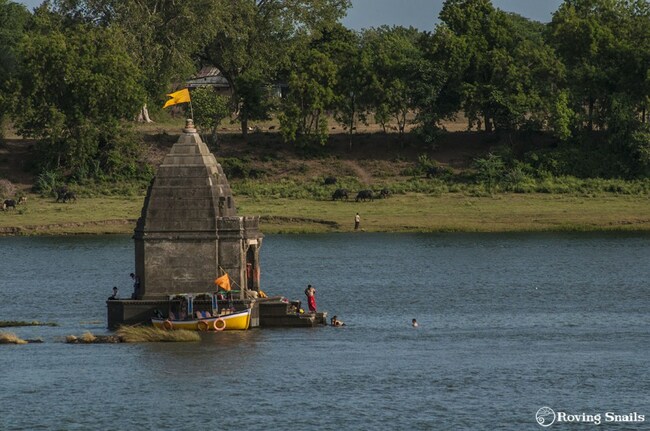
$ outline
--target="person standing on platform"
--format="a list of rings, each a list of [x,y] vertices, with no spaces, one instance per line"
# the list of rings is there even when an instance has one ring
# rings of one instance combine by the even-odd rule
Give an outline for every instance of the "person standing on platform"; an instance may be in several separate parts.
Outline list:
[[[138,297],[140,293],[140,280],[139,276],[135,275],[134,273],[130,273],[130,276],[133,282],[133,292],[131,296],[131,299],[138,299]]]
[[[315,313],[317,309],[316,306],[316,300],[315,296],[316,290],[310,283],[305,290],[305,295],[307,296],[307,300],[309,309],[310,312]]]
[[[360,223],[360,216],[358,212],[357,212],[355,216],[355,224],[354,229],[357,230],[359,229]]]

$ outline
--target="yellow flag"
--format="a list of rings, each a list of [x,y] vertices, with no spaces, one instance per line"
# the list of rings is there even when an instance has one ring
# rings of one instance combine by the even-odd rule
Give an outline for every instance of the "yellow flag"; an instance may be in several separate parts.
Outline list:
[[[231,289],[229,277],[227,273],[222,276],[215,279],[215,284],[225,291],[230,291]]]
[[[166,95],[172,98],[166,102],[163,108],[177,104],[190,102],[190,95],[189,90],[186,88],[170,94]]]

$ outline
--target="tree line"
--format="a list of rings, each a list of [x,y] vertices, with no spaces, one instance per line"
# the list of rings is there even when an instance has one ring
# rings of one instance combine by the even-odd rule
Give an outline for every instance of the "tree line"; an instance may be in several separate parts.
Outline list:
[[[140,147],[128,126],[137,115],[147,115],[147,106],[161,106],[173,83],[183,82],[206,64],[217,67],[230,85],[233,95],[225,102],[204,89],[196,93],[197,123],[213,129],[226,114],[236,116],[245,137],[251,122],[277,116],[283,139],[298,145],[326,144],[328,136],[327,119],[334,118],[350,135],[351,146],[356,125],[373,121],[384,129],[395,128],[399,140],[408,131],[428,143],[439,138],[443,122],[464,113],[469,127],[497,135],[515,133],[521,138],[538,132],[553,136],[555,151],[524,155],[529,166],[558,175],[640,177],[650,174],[650,4],[644,0],[564,0],[547,25],[495,8],[489,0],[445,0],[434,31],[384,26],[355,32],[339,24],[350,5],[348,0],[197,0],[189,3],[166,0],[49,0],[32,12],[9,0],[0,0],[0,119],[9,118],[21,135],[38,140],[40,170],[74,173],[78,178],[137,177],[147,170],[138,163]],[[282,98],[270,89],[279,85],[284,89]]]

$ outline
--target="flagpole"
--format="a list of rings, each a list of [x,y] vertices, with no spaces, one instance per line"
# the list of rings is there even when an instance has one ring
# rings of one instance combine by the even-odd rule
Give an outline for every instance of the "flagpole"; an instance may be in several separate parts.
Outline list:
[[[191,98],[189,102],[190,108],[192,121],[194,121],[193,114],[193,109],[191,100]]]

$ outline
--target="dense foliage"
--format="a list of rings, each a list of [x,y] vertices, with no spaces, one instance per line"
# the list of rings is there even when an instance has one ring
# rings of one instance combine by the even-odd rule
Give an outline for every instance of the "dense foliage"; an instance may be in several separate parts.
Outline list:
[[[10,109],[11,100],[8,96],[10,89],[10,81],[13,77],[16,71],[17,63],[17,48],[25,27],[30,15],[26,8],[22,5],[4,0],[0,0],[0,141],[2,140],[3,128],[2,126],[5,115]]]
[[[83,23],[63,25],[60,17],[41,7],[34,15],[28,37],[23,38],[18,46],[20,54],[12,87],[15,92],[15,126],[23,136],[38,138],[41,167],[45,170],[65,169],[78,178],[120,175],[131,177],[136,174],[137,148],[128,136],[128,130],[122,120],[133,116],[143,96],[138,81],[140,73],[126,49],[122,33],[111,27],[98,27]]]
[[[169,0],[52,0],[31,13],[7,0],[0,2],[0,113],[9,113],[21,134],[39,139],[41,169],[81,178],[127,177],[139,176],[137,144],[124,127],[147,104],[159,106],[170,88],[206,65],[218,67],[233,91],[228,103],[202,90],[196,93],[199,125],[214,135],[218,122],[228,114],[238,119],[245,136],[251,121],[277,116],[284,140],[300,145],[327,144],[328,136],[327,120],[332,117],[348,132],[351,147],[358,123],[376,122],[387,133],[394,129],[400,138],[411,130],[425,141],[433,144],[440,136],[442,122],[463,112],[471,130],[519,139],[541,133],[551,136],[554,143],[503,158],[492,155],[475,162],[476,175],[491,190],[506,184],[532,184],[526,179],[534,173],[536,182],[543,175],[588,177],[641,178],[650,175],[650,131],[648,109],[650,98],[650,4],[644,0],[565,0],[547,25],[496,9],[489,0],[445,0],[439,22],[433,33],[400,27],[383,27],[354,32],[337,23],[349,6],[349,0],[202,0],[188,3]]]

